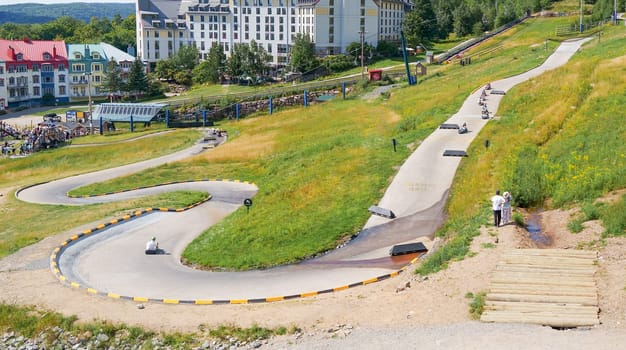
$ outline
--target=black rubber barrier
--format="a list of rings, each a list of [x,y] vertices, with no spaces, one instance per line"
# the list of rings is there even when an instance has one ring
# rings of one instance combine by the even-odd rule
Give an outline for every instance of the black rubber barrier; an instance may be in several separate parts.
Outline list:
[[[428,250],[423,244],[422,242],[415,242],[417,243],[412,243],[396,245],[392,247],[390,251],[390,255],[393,256],[404,255],[408,254],[417,253],[427,252]]]
[[[462,150],[445,150],[443,154],[443,156],[453,156],[462,157],[466,157],[468,156],[466,152]]]
[[[373,205],[369,207],[368,211],[372,214],[392,219],[396,217],[394,213],[389,209],[384,208]]]
[[[457,124],[447,124],[443,123],[445,124],[441,124],[439,128],[442,129],[458,129],[461,127]]]

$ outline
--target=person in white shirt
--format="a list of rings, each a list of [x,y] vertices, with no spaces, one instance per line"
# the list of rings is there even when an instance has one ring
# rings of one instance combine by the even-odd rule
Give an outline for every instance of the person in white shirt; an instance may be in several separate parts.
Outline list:
[[[154,255],[152,254],[157,254],[159,248],[158,247],[158,242],[156,241],[156,237],[152,237],[151,240],[146,243],[145,254]]]
[[[502,215],[501,217],[502,212],[502,208],[505,201],[504,197],[500,195],[500,191],[498,190],[497,190],[495,195],[491,198],[492,203],[492,207],[494,215],[494,224],[497,228],[498,227],[500,226]]]

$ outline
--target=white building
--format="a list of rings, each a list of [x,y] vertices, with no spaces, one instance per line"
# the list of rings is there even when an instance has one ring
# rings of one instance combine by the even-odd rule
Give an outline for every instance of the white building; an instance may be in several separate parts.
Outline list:
[[[171,56],[183,45],[195,45],[201,53],[201,58],[205,58],[214,42],[221,44],[227,56],[231,54],[234,44],[255,41],[273,57],[272,63],[279,67],[288,64],[289,51],[298,33],[308,35],[316,45],[317,52],[320,56],[343,53],[350,43],[363,41],[376,46],[379,40],[398,41],[403,16],[412,6],[410,0],[137,0],[137,55],[145,62],[153,63]]]

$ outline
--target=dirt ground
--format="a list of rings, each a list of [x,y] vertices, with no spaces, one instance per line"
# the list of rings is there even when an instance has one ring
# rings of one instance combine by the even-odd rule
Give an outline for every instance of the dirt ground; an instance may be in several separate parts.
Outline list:
[[[97,319],[142,326],[157,331],[196,332],[200,329],[225,324],[247,327],[255,324],[266,327],[289,326],[294,325],[302,329],[304,334],[323,336],[344,329],[387,329],[391,327],[423,327],[452,325],[472,321],[468,312],[469,299],[464,296],[469,292],[475,293],[488,290],[489,276],[504,249],[535,247],[534,243],[524,229],[511,224],[500,228],[484,227],[471,246],[472,256],[450,264],[448,269],[424,278],[408,272],[388,280],[335,293],[297,300],[263,304],[198,306],[149,303],[141,310],[135,302],[109,299],[66,287],[56,280],[49,268],[49,254],[58,243],[67,238],[70,233],[48,238],[0,261],[0,299],[6,303],[38,306],[78,317],[82,322]],[[546,211],[541,213],[542,229],[551,239],[550,248],[593,249],[599,252],[597,280],[600,305],[600,329],[626,335],[626,240],[622,238],[610,238],[600,243],[601,225],[597,222],[586,222],[583,231],[576,234],[569,233],[566,226],[575,209]],[[435,242],[426,240],[425,244],[431,248]],[[416,266],[410,266],[407,271],[413,271]]]

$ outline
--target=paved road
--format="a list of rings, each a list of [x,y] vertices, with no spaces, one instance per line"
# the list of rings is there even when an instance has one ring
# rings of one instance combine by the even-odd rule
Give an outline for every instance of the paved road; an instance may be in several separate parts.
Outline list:
[[[166,191],[183,188],[208,191],[214,196],[211,201],[183,213],[159,212],[139,217],[111,227],[69,246],[59,257],[59,269],[68,280],[101,292],[155,299],[196,300],[229,300],[265,298],[294,295],[344,286],[394,272],[408,262],[393,260],[388,256],[389,249],[395,244],[412,241],[431,234],[441,222],[446,196],[461,158],[441,156],[446,149],[465,150],[488,121],[481,119],[481,110],[477,103],[482,86],[469,96],[457,114],[453,115],[446,123],[467,124],[471,132],[461,135],[455,130],[437,129],[424,141],[402,166],[378,205],[392,210],[398,217],[392,220],[372,215],[357,239],[346,246],[322,257],[300,264],[258,271],[238,272],[210,272],[191,269],[180,264],[180,253],[193,238],[238,208],[244,198],[252,197],[258,189],[252,184],[229,182],[205,181],[181,184],[102,197],[68,199],[65,195],[70,189],[91,183],[128,174],[187,157],[202,151],[200,144],[174,154],[117,168],[71,177],[24,189],[17,194],[19,199],[35,203],[79,205],[139,196],[155,191]],[[493,90],[507,91],[515,85],[565,63],[577,51],[584,41],[564,42],[540,67],[523,74],[491,83]],[[143,245],[153,235],[158,237],[167,254],[152,256],[143,255]],[[502,96],[492,94],[486,97],[489,109],[495,112]]]

